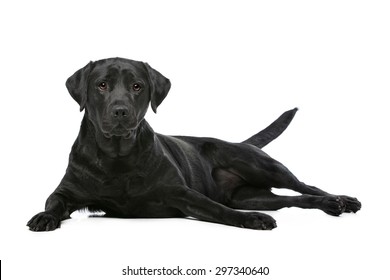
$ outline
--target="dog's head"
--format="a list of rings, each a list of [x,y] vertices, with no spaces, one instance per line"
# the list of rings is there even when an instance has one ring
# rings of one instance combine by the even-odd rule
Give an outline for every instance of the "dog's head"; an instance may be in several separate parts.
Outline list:
[[[80,104],[80,112],[85,108],[89,119],[93,122],[94,126],[98,129],[108,138],[114,136],[129,137],[132,131],[135,130],[144,117],[150,102],[153,111],[156,112],[157,108],[167,95],[170,88],[170,81],[157,71],[152,68],[146,63],[120,58],[112,58],[91,62],[68,78],[66,85],[69,92],[74,99]]]

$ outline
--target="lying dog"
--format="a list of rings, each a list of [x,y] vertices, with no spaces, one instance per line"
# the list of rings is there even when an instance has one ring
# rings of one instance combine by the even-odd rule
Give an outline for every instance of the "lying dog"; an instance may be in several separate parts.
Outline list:
[[[71,95],[85,111],[79,134],[72,148],[66,173],[59,185],[47,200],[44,212],[38,213],[27,224],[31,231],[50,231],[59,227],[61,220],[68,218],[73,211],[85,208],[104,211],[106,216],[131,218],[193,217],[200,220],[253,229],[272,229],[277,226],[273,217],[254,211],[240,211],[234,209],[255,210],[275,210],[285,207],[318,208],[331,215],[337,216],[345,212],[356,212],[362,207],[358,199],[345,196],[335,196],[301,182],[284,166],[264,153],[261,148],[281,134],[295,115],[296,109],[287,111],[268,127],[242,143],[231,143],[216,139],[178,136],[166,136],[154,132],[144,118],[150,103],[154,112],[167,95],[170,88],[170,81],[146,63],[119,58],[111,58],[90,63],[76,72],[67,80],[66,85]],[[303,194],[299,196],[280,196],[272,193],[270,189],[284,187]]]

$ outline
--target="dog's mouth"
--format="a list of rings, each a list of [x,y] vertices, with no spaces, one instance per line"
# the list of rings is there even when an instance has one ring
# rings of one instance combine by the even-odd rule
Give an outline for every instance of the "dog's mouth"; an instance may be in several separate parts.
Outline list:
[[[122,126],[119,125],[111,130],[112,131],[107,132],[103,132],[103,135],[107,138],[111,138],[114,136],[121,137],[125,139],[129,139],[131,136],[134,130],[135,129],[127,129]]]

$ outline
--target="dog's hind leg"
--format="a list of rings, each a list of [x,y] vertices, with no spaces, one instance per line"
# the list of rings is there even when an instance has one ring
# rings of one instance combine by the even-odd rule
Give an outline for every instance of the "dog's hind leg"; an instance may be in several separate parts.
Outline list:
[[[330,215],[337,216],[343,213],[346,209],[346,205],[340,197],[328,195],[328,196],[303,195],[295,196],[282,196],[276,195],[269,190],[261,189],[251,186],[240,186],[233,194],[227,205],[232,208],[247,210],[278,210],[287,207],[296,207],[308,209],[319,209]]]
[[[316,187],[307,185],[305,183],[300,182],[300,183],[295,185],[291,187],[292,190],[305,194],[319,196],[336,196],[331,194],[330,194]],[[336,197],[338,197],[342,200],[345,205],[345,212],[350,213],[350,212],[354,212],[355,213],[361,209],[361,203],[355,198],[343,195],[340,195]]]
[[[259,189],[259,196],[255,191],[252,196],[256,198],[258,205],[263,205],[260,203],[265,203],[271,209],[277,207],[282,203],[282,208],[294,206],[304,208],[318,208],[328,213],[334,215],[334,211],[328,209],[328,206],[323,206],[323,203],[327,204],[327,202],[339,204],[340,208],[345,212],[357,212],[361,207],[361,203],[355,198],[347,196],[335,196],[315,187],[307,185],[300,181],[281,163],[273,159],[263,152],[259,150],[252,150],[252,153],[247,153],[242,149],[242,154],[246,154],[247,161],[241,156],[234,156],[235,160],[231,162],[231,166],[228,171],[238,176],[250,186],[255,189]],[[286,188],[303,194],[303,196],[291,197],[284,197],[276,196],[271,193],[261,193],[272,188]],[[249,196],[246,202],[251,202]],[[263,199],[264,195],[268,199]],[[318,207],[314,205],[318,202]],[[331,204],[329,207],[334,208]]]

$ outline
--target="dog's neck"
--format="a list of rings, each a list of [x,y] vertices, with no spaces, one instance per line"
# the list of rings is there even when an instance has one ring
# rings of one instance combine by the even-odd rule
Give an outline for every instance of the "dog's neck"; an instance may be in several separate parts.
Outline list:
[[[106,157],[114,160],[117,159],[122,159],[126,157],[132,157],[136,158],[141,154],[146,153],[150,150],[152,150],[155,143],[154,134],[153,130],[145,120],[142,120],[138,126],[128,138],[115,136],[108,138],[97,128],[93,124],[88,118],[87,112],[83,119],[80,130],[79,141],[82,141],[88,139],[87,143],[96,143],[96,148],[90,147],[97,152],[97,156],[102,157]],[[96,141],[91,141],[92,137]]]

